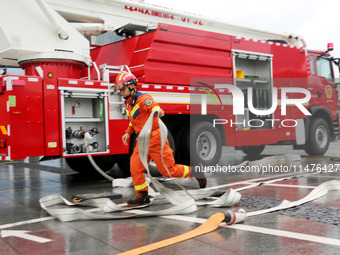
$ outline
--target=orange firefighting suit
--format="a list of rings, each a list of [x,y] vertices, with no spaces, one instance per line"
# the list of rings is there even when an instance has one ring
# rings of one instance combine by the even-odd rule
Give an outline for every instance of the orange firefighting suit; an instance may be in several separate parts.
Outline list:
[[[163,155],[161,155],[161,137],[157,117],[154,117],[150,140],[148,158],[148,164],[152,158],[155,163],[159,171],[163,176],[170,177],[162,162],[162,158],[172,177],[183,178],[189,177],[191,173],[190,167],[184,165],[176,164],[173,155],[173,151],[170,147],[167,139],[163,149]],[[125,109],[130,122],[129,126],[125,132],[131,135],[134,130],[136,134],[139,134],[151,113],[154,109],[160,109],[159,105],[155,102],[151,96],[137,91],[136,96],[136,100],[134,104],[130,106],[131,97],[125,101]],[[133,153],[130,159],[130,169],[133,182],[136,191],[148,191],[148,185],[146,181],[144,173],[146,169],[140,160],[138,148],[138,137],[137,139],[137,143],[133,151]]]

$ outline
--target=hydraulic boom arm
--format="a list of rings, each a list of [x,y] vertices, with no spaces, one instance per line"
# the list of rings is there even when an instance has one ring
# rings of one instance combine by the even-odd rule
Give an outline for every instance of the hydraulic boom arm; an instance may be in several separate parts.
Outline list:
[[[106,31],[125,29],[143,33],[157,26],[158,23],[163,23],[188,27],[203,30],[262,40],[273,39],[286,40],[289,44],[301,47],[306,47],[304,40],[300,37],[272,32],[228,23],[215,19],[140,2],[129,0],[40,0],[6,0],[6,4],[0,10],[0,65],[16,65],[21,62],[36,59],[59,59],[74,60],[87,64],[91,63],[89,52],[90,46],[88,41],[83,35],[98,35]]]

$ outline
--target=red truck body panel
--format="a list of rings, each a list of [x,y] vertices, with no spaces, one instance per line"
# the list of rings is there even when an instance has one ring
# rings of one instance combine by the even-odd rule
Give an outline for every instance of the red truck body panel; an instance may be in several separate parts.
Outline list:
[[[159,24],[156,30],[111,44],[94,48],[91,52],[92,59],[99,66],[103,64],[118,66],[126,64],[138,79],[139,90],[150,93],[161,106],[167,115],[179,115],[200,114],[200,109],[190,104],[190,97],[193,93],[204,94],[198,81],[209,79],[223,79],[228,84],[235,84],[237,67],[235,52],[263,55],[271,59],[270,67],[272,86],[278,88],[280,101],[280,87],[301,87],[310,90],[312,96],[308,106],[323,106],[330,110],[333,121],[337,119],[338,96],[330,81],[324,78],[312,75],[309,53],[304,49],[269,41],[256,41],[244,38],[163,24]],[[36,155],[53,156],[63,155],[65,149],[62,145],[63,141],[61,122],[61,112],[60,89],[64,87],[81,88],[109,88],[109,84],[104,85],[97,81],[97,72],[92,66],[90,76],[94,84],[88,86],[82,78],[87,69],[74,63],[61,65],[38,62],[25,66],[27,76],[18,76],[25,84],[21,86],[13,86],[13,91],[6,91],[0,98],[1,126],[10,127],[10,136],[0,132],[0,138],[6,138],[11,151],[0,147],[0,154],[8,156],[10,154],[11,159],[18,159]],[[286,119],[306,119],[305,115],[296,106],[288,106],[287,115],[282,116],[279,104],[274,114],[277,121],[272,129],[239,130],[226,124],[222,128],[226,136],[226,144],[230,146],[244,146],[264,144],[274,144],[284,141],[294,141],[296,136],[294,127],[285,127],[278,123]],[[121,138],[128,124],[128,119],[114,119],[107,113],[110,150],[105,154],[127,154],[130,149],[122,144]],[[221,112],[221,105],[208,105],[209,112],[217,118],[235,120],[232,103],[223,103]],[[29,81],[39,65],[44,71],[44,77],[34,76],[35,82]],[[219,96],[226,98],[231,96],[230,90],[218,90]],[[17,104],[6,109],[10,96],[15,96]],[[114,82],[116,74],[110,74],[110,83]],[[5,84],[4,77],[0,77],[0,83]]]

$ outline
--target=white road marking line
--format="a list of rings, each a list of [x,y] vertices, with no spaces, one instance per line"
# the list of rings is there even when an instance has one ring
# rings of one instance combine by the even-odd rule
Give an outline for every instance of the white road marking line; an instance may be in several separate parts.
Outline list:
[[[290,238],[312,242],[320,243],[324,244],[340,246],[340,239],[319,236],[300,233],[282,230],[279,230],[254,226],[242,224],[227,225],[226,223],[219,224],[221,227],[230,228],[234,229],[239,230],[254,232],[262,234],[266,234],[281,237]],[[161,218],[176,220],[190,222],[199,223],[203,223],[208,219],[197,218],[185,216],[173,215],[175,216],[161,216]]]
[[[13,227],[18,226],[29,224],[37,223],[49,220],[52,220],[56,218],[51,216],[50,217],[46,217],[34,219],[23,221],[12,223],[1,225],[0,226],[0,230],[3,229],[9,228]]]
[[[9,237],[11,236],[20,238],[36,242],[43,243],[49,242],[53,240],[37,236],[31,235],[33,234],[28,234],[29,231],[19,230],[5,230],[1,231],[1,238]]]
[[[32,224],[56,219],[55,217],[51,216],[47,217],[39,218],[23,221],[12,223],[1,225],[0,226],[0,230],[3,229],[11,228],[12,227],[24,225],[28,224]],[[93,212],[97,211],[101,211],[101,209],[99,208],[93,208],[85,211]]]
[[[271,235],[283,237],[290,238],[312,242],[324,244],[340,246],[340,239],[325,237],[313,235],[294,232],[282,230],[272,229],[254,226],[240,224],[238,225],[226,226],[224,227],[229,227],[235,229],[254,232],[258,233]]]

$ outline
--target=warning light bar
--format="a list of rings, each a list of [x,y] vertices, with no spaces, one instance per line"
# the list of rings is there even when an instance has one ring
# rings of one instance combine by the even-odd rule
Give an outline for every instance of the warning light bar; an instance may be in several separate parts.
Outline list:
[[[333,43],[328,43],[327,45],[327,49],[328,53],[329,51],[333,51],[334,47]]]

